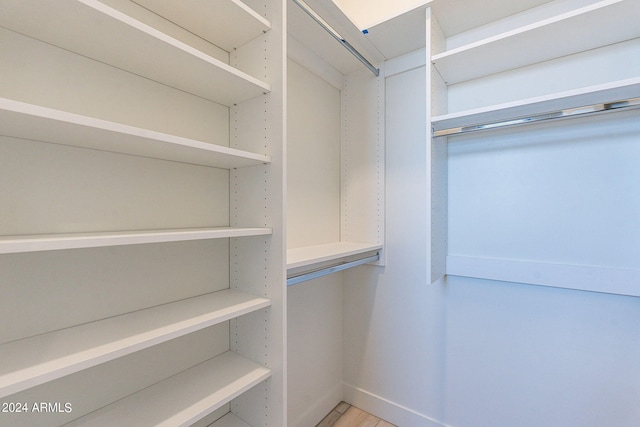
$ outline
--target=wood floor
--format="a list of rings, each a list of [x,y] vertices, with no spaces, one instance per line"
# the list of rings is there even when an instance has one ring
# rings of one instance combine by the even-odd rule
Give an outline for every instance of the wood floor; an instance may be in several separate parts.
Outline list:
[[[334,408],[316,427],[396,427],[396,426],[361,410],[344,402],[342,402]]]

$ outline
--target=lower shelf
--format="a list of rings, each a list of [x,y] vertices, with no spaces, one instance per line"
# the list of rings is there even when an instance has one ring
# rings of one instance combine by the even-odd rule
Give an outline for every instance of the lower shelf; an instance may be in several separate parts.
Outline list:
[[[97,365],[205,328],[216,324],[269,306],[270,300],[230,290],[225,290],[74,327],[0,345],[0,397],[7,396],[18,392]]]
[[[191,425],[271,376],[271,370],[246,359],[233,352],[229,351],[123,399],[74,421],[68,426],[102,425],[109,426],[121,426],[128,425],[142,427],[146,426],[167,427],[187,426]],[[217,422],[235,422],[238,418],[225,416]],[[245,426],[245,424],[232,423],[215,425],[228,427]]]

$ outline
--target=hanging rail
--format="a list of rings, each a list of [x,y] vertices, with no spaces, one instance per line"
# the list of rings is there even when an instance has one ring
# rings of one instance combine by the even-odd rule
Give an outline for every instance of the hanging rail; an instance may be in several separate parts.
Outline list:
[[[374,66],[356,49],[336,31],[303,1],[301,0],[292,0],[296,4],[318,24],[361,62],[377,77],[380,73],[379,69]]]
[[[374,255],[364,258],[327,267],[287,278],[287,286],[291,286],[303,282],[334,273],[365,264],[378,261],[380,258],[379,252]]]
[[[596,104],[554,111],[532,115],[527,117],[517,118],[494,122],[483,123],[474,125],[437,130],[432,130],[433,137],[453,136],[468,133],[534,123],[539,122],[578,117],[579,116],[625,109],[640,108],[640,97],[606,103]]]

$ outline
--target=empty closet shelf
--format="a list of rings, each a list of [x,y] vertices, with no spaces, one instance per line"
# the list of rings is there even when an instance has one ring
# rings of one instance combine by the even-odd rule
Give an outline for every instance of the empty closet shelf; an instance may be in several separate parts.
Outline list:
[[[268,235],[272,232],[270,228],[245,228],[217,227],[214,228],[176,229],[156,230],[126,231],[36,235],[5,236],[0,238],[0,254],[34,252],[56,250],[143,244],[200,240]]]
[[[68,424],[70,426],[103,425],[168,426],[190,426],[271,376],[270,369],[242,357],[230,350],[213,358],[99,410]]]
[[[438,116],[432,118],[433,137],[454,136],[459,134],[552,120],[563,119],[606,112],[617,111],[640,107],[640,78],[633,78],[600,85],[591,86],[583,88],[486,107]]]
[[[287,285],[291,285],[342,270],[364,264],[378,261],[382,245],[374,244],[347,242],[336,243],[292,249],[287,251]]]
[[[271,157],[210,143],[100,119],[4,98],[0,98],[0,133],[5,136],[118,153],[227,169],[263,164],[271,161]]]
[[[98,61],[103,62],[163,84],[229,106],[263,95],[271,90],[270,85],[216,58],[110,6],[97,0],[59,0],[55,2],[43,2],[35,0],[8,0],[3,3],[3,10],[9,11],[0,15],[0,26]],[[208,9],[193,13],[205,15]],[[205,2],[199,2],[201,7],[208,7]]]
[[[18,392],[138,351],[269,306],[271,300],[231,290],[224,290],[218,292],[163,305],[90,323],[0,345],[0,398]]]

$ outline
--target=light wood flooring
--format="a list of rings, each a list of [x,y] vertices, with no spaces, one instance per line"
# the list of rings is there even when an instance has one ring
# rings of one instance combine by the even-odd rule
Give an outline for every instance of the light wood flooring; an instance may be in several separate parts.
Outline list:
[[[396,427],[396,426],[346,403],[347,402],[342,402],[334,408],[316,427]]]

